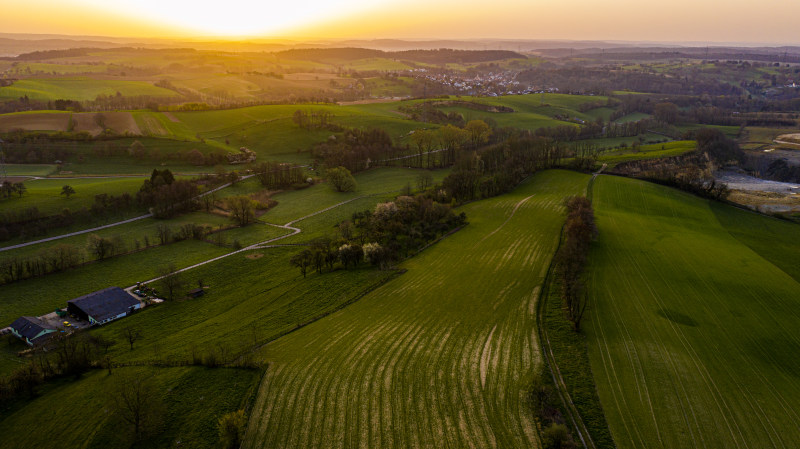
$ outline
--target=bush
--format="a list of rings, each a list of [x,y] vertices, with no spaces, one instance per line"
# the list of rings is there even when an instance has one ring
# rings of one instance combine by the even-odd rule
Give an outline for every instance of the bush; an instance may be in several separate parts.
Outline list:
[[[327,170],[327,178],[333,188],[339,192],[348,192],[356,190],[357,183],[349,170],[344,167],[338,167]]]
[[[552,424],[544,430],[542,434],[543,446],[546,449],[571,449],[577,447],[570,434],[566,426],[562,424]]]
[[[218,421],[217,427],[220,440],[221,447],[227,449],[235,449],[240,447],[247,423],[247,419],[244,410],[228,413],[222,416]]]

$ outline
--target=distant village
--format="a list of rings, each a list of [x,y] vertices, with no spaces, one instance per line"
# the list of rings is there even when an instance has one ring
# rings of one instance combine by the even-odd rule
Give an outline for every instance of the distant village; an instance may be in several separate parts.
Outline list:
[[[546,92],[550,93],[558,92],[558,88],[536,89],[532,86],[524,84],[516,80],[517,71],[505,71],[482,73],[474,75],[463,75],[457,72],[441,72],[433,71],[423,68],[418,68],[407,71],[406,75],[419,80],[423,80],[438,84],[452,89],[454,93],[469,95],[483,96],[518,95]]]

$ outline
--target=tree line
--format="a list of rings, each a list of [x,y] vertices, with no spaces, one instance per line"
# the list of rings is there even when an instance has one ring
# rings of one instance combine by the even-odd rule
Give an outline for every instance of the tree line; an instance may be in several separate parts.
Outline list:
[[[354,213],[350,220],[342,221],[337,227],[339,232],[337,238],[327,237],[315,239],[308,248],[292,256],[289,262],[293,266],[298,268],[304,277],[311,269],[321,274],[325,269],[334,270],[338,264],[345,269],[355,268],[365,261],[381,269],[386,269],[393,263],[414,254],[431,242],[466,223],[466,215],[463,213],[456,215],[450,206],[436,201],[433,192],[428,191],[413,196],[409,195],[398,196],[394,201],[378,204],[374,209]]]
[[[0,284],[5,284],[64,271],[97,261],[101,261],[114,257],[132,253],[156,246],[162,246],[189,239],[202,240],[212,231],[211,227],[188,223],[174,228],[161,222],[152,235],[144,235],[141,240],[137,239],[132,242],[125,241],[120,235],[106,236],[95,234],[89,234],[83,246],[65,243],[60,243],[43,249],[33,255],[23,257],[11,256],[0,259]]]
[[[566,202],[567,217],[564,227],[564,232],[561,244],[555,258],[556,267],[555,272],[560,288],[561,297],[565,314],[572,324],[576,332],[580,330],[580,324],[588,303],[588,294],[585,290],[583,275],[587,260],[591,242],[597,234],[591,202],[585,197],[569,197]]]
[[[503,142],[475,150],[461,152],[455,163],[453,170],[442,182],[442,187],[449,200],[454,200],[458,203],[494,196],[511,190],[527,176],[539,170],[556,166],[562,163],[563,159],[572,153],[569,147],[554,140],[536,136],[528,131],[520,131]]]

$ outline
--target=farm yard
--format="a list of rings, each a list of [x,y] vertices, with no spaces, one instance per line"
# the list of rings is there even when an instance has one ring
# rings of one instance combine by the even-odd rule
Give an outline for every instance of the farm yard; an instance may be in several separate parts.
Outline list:
[[[794,447],[800,425],[797,405],[800,394],[797,353],[800,348],[797,326],[800,294],[794,244],[800,236],[798,226],[699,199],[672,189],[623,178],[600,176],[594,184],[594,202],[600,234],[590,256],[590,284],[592,302],[585,325],[592,368],[599,393],[615,441],[619,448],[658,447]]]

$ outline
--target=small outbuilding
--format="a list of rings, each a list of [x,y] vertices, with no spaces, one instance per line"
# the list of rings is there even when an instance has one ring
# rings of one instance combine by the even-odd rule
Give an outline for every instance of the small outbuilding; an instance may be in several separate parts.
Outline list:
[[[119,287],[110,287],[105,289],[85,295],[81,297],[73,299],[67,302],[67,311],[71,314],[75,316],[88,321],[93,325],[100,325],[126,316],[141,308],[141,302]]]
[[[23,316],[14,321],[10,327],[13,334],[27,343],[28,345],[33,346],[45,341],[49,338],[49,335],[57,330],[38,318],[34,317],[27,317]]]

